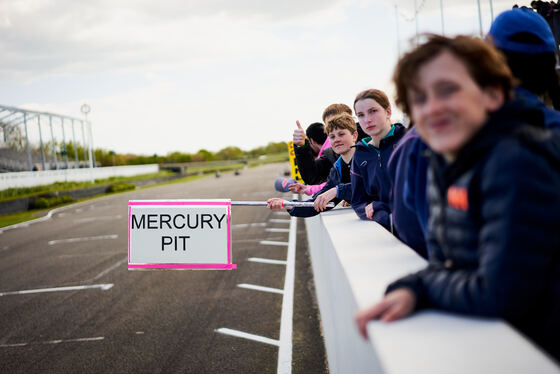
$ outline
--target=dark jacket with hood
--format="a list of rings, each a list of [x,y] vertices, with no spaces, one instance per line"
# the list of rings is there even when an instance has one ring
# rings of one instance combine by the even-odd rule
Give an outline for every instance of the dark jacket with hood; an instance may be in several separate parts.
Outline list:
[[[391,180],[387,168],[387,164],[393,150],[405,132],[405,127],[401,124],[397,123],[392,126],[390,131],[380,142],[379,147],[375,147],[367,142],[371,141],[371,136],[357,142],[351,169],[352,201],[351,203],[352,207],[360,219],[367,220],[365,209],[366,205],[372,203],[374,211],[373,220],[377,222],[389,230],[391,230],[390,216],[391,211],[389,205],[391,193]]]
[[[425,229],[427,224],[428,206],[426,195],[426,178],[429,161],[426,144],[420,138],[414,126],[402,138],[389,159],[388,167],[393,186],[391,198],[391,209],[394,234],[401,240],[424,258],[428,258],[425,236]]]
[[[428,307],[472,315],[503,318],[539,344],[555,357],[560,358],[560,136],[557,132],[544,129],[542,113],[537,108],[524,106],[522,102],[510,102],[489,116],[488,121],[460,152],[450,166],[438,155],[432,156],[428,177],[428,196],[430,212],[427,234],[428,245],[431,257],[429,265],[426,269],[396,281],[388,287],[387,292],[402,287],[408,287],[416,294],[416,308]]]
[[[342,157],[340,156],[331,169],[328,179],[326,183],[321,190],[314,194],[313,198],[306,201],[315,201],[317,196],[335,187],[337,188],[337,195],[332,201],[335,205],[335,206],[343,200],[348,202],[351,201],[351,187],[348,172],[343,172],[344,167]],[[292,216],[301,217],[311,217],[320,213],[312,207],[295,207],[287,212]],[[329,210],[333,208],[325,208]]]

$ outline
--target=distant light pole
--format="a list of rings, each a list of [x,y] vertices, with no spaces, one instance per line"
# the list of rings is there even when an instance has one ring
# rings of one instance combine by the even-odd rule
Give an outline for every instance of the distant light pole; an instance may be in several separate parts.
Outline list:
[[[443,0],[440,0],[440,7],[441,23],[442,35],[445,35],[444,26],[444,21],[443,4]]]
[[[482,20],[481,9],[480,0],[477,0],[478,9],[479,27],[480,37],[482,38],[484,37],[482,25]]]
[[[89,125],[87,118],[88,115],[91,111],[91,107],[86,103],[84,103],[80,108],[85,117],[85,121],[86,127],[89,131],[89,144],[88,148],[89,158],[89,164],[90,168],[93,168],[94,166],[92,152],[93,144],[92,137],[91,126],[87,126]]]
[[[417,4],[417,0],[414,0],[414,8],[415,26],[416,43],[417,47],[419,43],[419,39],[418,22],[418,13]]]
[[[395,3],[395,12],[396,28],[397,46],[397,51],[398,53],[397,58],[400,58],[401,53],[400,48],[400,41],[399,22],[399,18],[397,5]]]

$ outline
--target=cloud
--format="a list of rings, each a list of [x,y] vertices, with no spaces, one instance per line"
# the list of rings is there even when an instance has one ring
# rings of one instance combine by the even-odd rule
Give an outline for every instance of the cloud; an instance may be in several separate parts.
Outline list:
[[[228,1],[224,0],[174,0],[162,2],[125,0],[116,2],[105,0],[82,2],[67,0],[48,1],[22,0],[3,0],[3,13],[0,17],[0,48],[3,52],[0,56],[0,79],[31,81],[45,76],[90,73],[102,71],[130,71],[155,70],[204,64],[226,58],[241,59],[266,50],[274,51],[267,46],[286,45],[280,36],[273,33],[270,24],[292,22],[327,11],[337,4],[338,0],[321,1],[317,0],[300,2],[293,0],[272,2],[255,0]]]

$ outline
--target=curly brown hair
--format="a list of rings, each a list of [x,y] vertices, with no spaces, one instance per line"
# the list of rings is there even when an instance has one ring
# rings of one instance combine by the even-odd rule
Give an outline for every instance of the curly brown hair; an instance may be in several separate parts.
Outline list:
[[[325,132],[328,134],[336,129],[345,129],[349,130],[352,135],[357,131],[357,127],[355,122],[353,118],[349,113],[344,112],[330,117],[325,128]]]
[[[451,38],[433,34],[426,34],[427,41],[403,55],[398,62],[392,77],[396,87],[396,96],[395,101],[404,113],[411,117],[411,109],[407,96],[410,89],[417,89],[416,83],[418,71],[423,65],[437,57],[442,53],[447,51],[463,62],[472,78],[481,88],[494,87],[502,87],[506,101],[511,99],[514,79],[503,55],[493,47],[479,38],[461,35]]]

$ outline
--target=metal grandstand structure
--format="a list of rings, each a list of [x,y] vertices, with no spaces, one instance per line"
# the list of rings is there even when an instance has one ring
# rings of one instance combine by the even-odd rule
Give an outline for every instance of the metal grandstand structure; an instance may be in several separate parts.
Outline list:
[[[91,122],[83,119],[53,113],[36,111],[0,105],[0,150],[4,151],[0,156],[0,167],[3,171],[64,169],[84,167],[94,167],[95,163],[92,138]],[[67,149],[68,144],[72,144],[73,154],[69,156]],[[78,154],[79,147],[83,148],[83,156]]]

